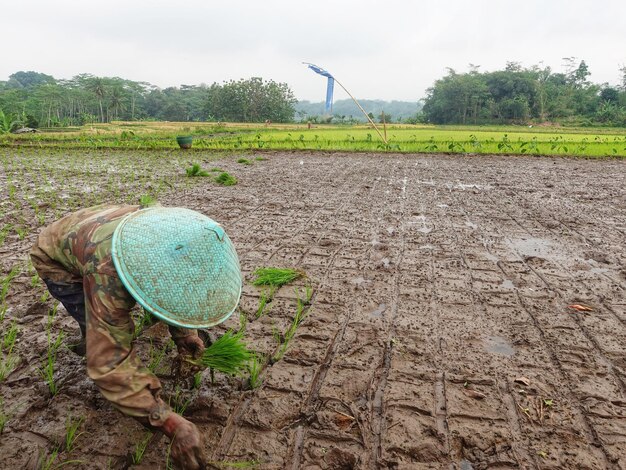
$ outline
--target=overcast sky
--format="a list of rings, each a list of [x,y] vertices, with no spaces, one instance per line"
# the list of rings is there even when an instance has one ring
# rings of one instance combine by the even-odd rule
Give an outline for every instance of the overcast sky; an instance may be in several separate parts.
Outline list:
[[[626,64],[626,0],[384,0],[290,0],[181,0],[177,2],[158,0],[30,0],[26,2],[1,0],[0,20],[3,42],[0,52],[0,81],[19,70],[32,70],[67,79],[82,72],[148,82],[161,87],[207,83],[257,76],[289,84],[299,100],[323,101],[327,80],[307,69],[301,62],[313,62],[331,71],[357,98],[416,101],[425,95],[425,90],[450,67],[459,72],[467,71],[469,63],[480,65],[481,72],[505,68],[506,61],[517,61],[526,66],[542,64],[563,72],[563,57],[574,56],[587,62],[593,82],[618,84],[620,65]],[[336,86],[335,100],[348,97]]]

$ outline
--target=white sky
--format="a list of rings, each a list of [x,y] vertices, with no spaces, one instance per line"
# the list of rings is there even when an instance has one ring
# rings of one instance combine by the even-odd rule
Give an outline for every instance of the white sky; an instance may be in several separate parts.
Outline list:
[[[256,76],[288,83],[299,100],[323,101],[327,80],[307,69],[301,62],[311,62],[330,70],[357,98],[414,101],[424,97],[426,89],[450,67],[460,72],[467,71],[469,63],[480,65],[481,72],[505,68],[506,61],[517,61],[526,66],[542,63],[563,72],[563,57],[575,56],[589,64],[592,82],[618,84],[620,65],[626,64],[626,0],[389,0],[383,1],[361,0],[181,0],[177,2],[158,0],[30,0],[26,2],[0,0],[0,29],[4,40],[0,52],[0,81],[19,70],[32,70],[67,79],[82,72],[148,82],[161,87],[219,82]],[[348,97],[335,87],[335,100]]]

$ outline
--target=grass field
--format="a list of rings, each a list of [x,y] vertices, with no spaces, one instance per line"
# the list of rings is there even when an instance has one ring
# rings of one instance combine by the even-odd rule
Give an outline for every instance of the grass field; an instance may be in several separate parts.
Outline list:
[[[329,126],[317,125],[310,129],[301,124],[261,126],[253,124],[213,123],[117,122],[112,124],[92,125],[62,130],[48,130],[34,134],[6,135],[0,138],[0,146],[83,148],[116,148],[142,150],[172,149],[178,147],[174,137],[181,134],[194,136],[194,149],[223,150],[304,150],[376,152],[497,154],[564,155],[590,157],[626,157],[626,129],[530,127],[412,126],[406,125],[390,126],[386,129],[387,143],[383,142],[372,126]]]

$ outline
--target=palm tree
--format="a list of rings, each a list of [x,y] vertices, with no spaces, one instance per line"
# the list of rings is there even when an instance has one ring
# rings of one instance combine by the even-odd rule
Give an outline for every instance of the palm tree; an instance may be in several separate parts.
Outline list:
[[[98,99],[100,111],[101,121],[104,124],[105,120],[102,101],[107,92],[105,83],[103,79],[99,77],[93,77],[88,80],[87,85],[87,89],[93,93],[96,97]]]

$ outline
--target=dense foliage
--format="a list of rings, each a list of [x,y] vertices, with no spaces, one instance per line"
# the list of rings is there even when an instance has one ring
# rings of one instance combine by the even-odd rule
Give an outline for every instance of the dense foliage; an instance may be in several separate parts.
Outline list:
[[[486,124],[542,122],[550,121],[567,122],[583,125],[601,124],[605,125],[626,126],[626,67],[622,67],[623,79],[618,87],[593,84],[587,80],[590,74],[588,67],[583,60],[577,65],[570,58],[566,73],[553,73],[549,67],[522,68],[518,63],[508,63],[505,70],[481,73],[476,66],[467,73],[458,73],[450,68],[446,76],[436,81],[433,87],[429,89],[423,109],[425,120],[437,124]]]
[[[208,120],[246,122],[262,122],[266,120],[285,123],[293,120],[295,99],[287,84],[255,78],[210,85],[184,85],[162,89],[145,82],[135,82],[119,78],[98,77],[86,74],[76,76],[69,80],[56,80],[51,76],[35,72],[17,72],[9,77],[8,81],[0,83],[0,110],[14,122],[31,127],[47,127],[80,125],[91,122],[109,122],[113,120],[128,120],[149,119],[169,121],[204,121]]]
[[[370,113],[373,120],[380,121],[381,115],[384,111],[386,122],[412,122],[421,109],[421,103],[417,101],[413,102],[392,100],[394,101],[358,99],[361,106]],[[355,123],[368,121],[367,119],[351,99],[342,99],[334,101],[332,109],[332,123]],[[324,116],[325,106],[325,102],[319,102],[299,101],[295,106],[297,121],[303,121],[322,122],[328,119]]]

